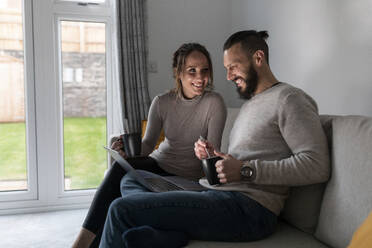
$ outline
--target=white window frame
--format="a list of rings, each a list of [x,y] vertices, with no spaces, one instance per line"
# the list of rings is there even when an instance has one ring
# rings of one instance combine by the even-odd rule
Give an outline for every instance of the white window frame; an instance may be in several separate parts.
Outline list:
[[[104,4],[81,6],[73,2],[65,2],[57,0],[24,0],[25,6],[24,24],[25,34],[25,64],[27,79],[27,108],[29,113],[27,117],[28,129],[27,136],[28,146],[28,167],[30,190],[22,195],[18,192],[9,192],[8,196],[0,199],[0,214],[33,212],[88,207],[96,190],[82,190],[64,191],[64,182],[63,143],[62,80],[62,68],[61,63],[59,21],[84,21],[105,23],[106,31],[106,74],[107,100],[106,105],[107,143],[113,129],[113,98],[113,74],[117,65],[113,56],[115,42],[114,38],[115,12],[115,5],[114,0],[107,0]]]
[[[63,85],[62,81],[63,71],[61,54],[62,56],[61,41],[61,34],[60,25],[61,21],[105,23],[105,42],[106,80],[106,100],[107,98],[106,107],[106,113],[107,137],[111,131],[109,123],[112,123],[112,112],[109,107],[112,100],[111,94],[112,90],[111,87],[112,83],[112,64],[111,45],[112,43],[110,18],[104,17],[83,17],[75,15],[68,15],[64,14],[62,15],[56,15],[54,23],[55,25],[55,36],[56,44],[58,47],[55,51],[55,55],[58,73],[57,72],[56,82],[59,82],[59,89],[56,95],[57,99],[57,107],[59,114],[58,129],[60,134],[58,143],[59,161],[58,169],[59,173],[58,178],[59,181],[58,186],[58,198],[62,199],[65,197],[88,196],[95,192],[95,189],[77,190],[65,191],[64,184],[65,179],[64,176],[64,157],[63,148],[64,144],[63,125]],[[103,147],[101,152],[104,152]]]
[[[23,47],[24,55],[24,84],[25,88],[24,92],[25,96],[25,115],[26,149],[27,183],[27,190],[14,191],[0,192],[0,210],[13,206],[7,202],[23,200],[32,200],[37,198],[37,180],[36,145],[36,139],[35,112],[35,102],[34,81],[33,46],[32,6],[30,1],[23,0],[22,3],[23,40],[24,48]]]
[[[110,3],[111,4],[110,0],[104,0],[106,1],[102,3],[98,3],[94,1],[95,0],[84,2],[86,1],[72,0],[54,0],[54,3],[70,7],[75,7],[76,5],[83,6],[93,7],[97,6],[102,7],[106,7],[106,8],[110,7]]]

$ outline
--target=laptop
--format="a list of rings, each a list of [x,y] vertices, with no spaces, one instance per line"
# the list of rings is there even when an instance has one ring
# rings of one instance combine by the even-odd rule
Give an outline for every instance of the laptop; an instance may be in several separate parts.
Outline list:
[[[104,149],[106,149],[112,157],[112,158],[116,160],[123,169],[129,173],[129,171],[132,175],[141,185],[154,192],[180,191],[184,190],[193,191],[203,191],[208,190],[202,186],[197,182],[193,181],[177,176],[162,176],[140,170],[136,170],[116,151],[110,148],[104,146]]]

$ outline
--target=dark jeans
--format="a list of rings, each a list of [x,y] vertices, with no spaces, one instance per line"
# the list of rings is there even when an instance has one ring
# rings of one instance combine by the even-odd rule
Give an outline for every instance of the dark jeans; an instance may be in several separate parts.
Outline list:
[[[108,210],[110,205],[116,198],[121,197],[120,186],[120,182],[126,172],[116,161],[112,167],[107,173],[105,177],[98,188],[96,192],[93,200],[83,224],[83,227],[97,235],[95,239],[90,247],[98,247]],[[170,175],[158,166],[157,162],[150,157],[137,157],[135,158],[128,158],[127,160],[135,169],[139,169],[149,171],[161,175]]]
[[[172,232],[173,236],[186,237],[190,239],[224,241],[252,241],[264,238],[274,232],[277,221],[276,215],[253,200],[238,192],[210,190],[201,192],[183,191],[175,191],[159,193],[150,192],[134,180],[129,172],[122,180],[121,187],[122,193],[122,197],[117,199],[111,204],[100,243],[100,248],[108,248],[125,247],[125,242],[123,239],[123,234],[132,228],[143,226],[150,226],[156,230],[167,231]]]

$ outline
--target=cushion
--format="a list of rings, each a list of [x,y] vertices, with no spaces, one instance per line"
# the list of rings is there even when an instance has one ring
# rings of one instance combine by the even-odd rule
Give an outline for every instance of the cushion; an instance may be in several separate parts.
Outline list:
[[[314,233],[318,220],[320,210],[320,206],[323,194],[325,187],[325,183],[317,184],[304,186],[294,187],[291,188],[289,198],[286,200],[284,208],[281,214],[281,218],[290,224],[296,227],[305,232],[312,234]],[[331,149],[332,125],[332,119],[336,117],[333,116],[323,115],[322,114],[321,119],[322,126],[327,137],[330,151]]]
[[[310,185],[295,187],[291,187],[289,198],[286,200],[285,205],[280,216],[283,220],[295,227],[307,233],[312,234],[315,232],[316,227],[318,220],[320,210],[320,206],[322,198],[324,192],[325,184],[314,184]]]
[[[333,247],[346,247],[349,243],[353,233],[372,209],[372,118],[357,116],[344,116],[333,119],[332,124],[332,151],[331,155],[332,163],[332,172],[330,180],[326,187],[321,206],[319,221],[315,235],[320,240]]]
[[[230,132],[237,117],[240,110],[240,108],[227,108],[227,117],[223,133],[221,142],[221,146],[220,150],[223,152],[227,153],[228,149],[229,142]]]
[[[363,223],[357,230],[354,234],[352,238],[352,240],[348,248],[371,248],[372,246],[372,211],[371,211],[368,217]]]
[[[197,241],[193,240],[185,247],[190,248],[326,248],[328,247],[315,239],[310,235],[305,233],[282,222],[279,222],[278,227],[276,232],[270,236],[264,239],[259,241],[249,242],[226,242],[204,241]]]

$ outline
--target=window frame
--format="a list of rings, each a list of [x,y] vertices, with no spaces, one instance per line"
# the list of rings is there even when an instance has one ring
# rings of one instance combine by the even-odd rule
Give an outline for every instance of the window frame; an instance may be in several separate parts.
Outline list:
[[[0,192],[0,211],[12,205],[13,204],[5,204],[10,201],[29,200],[33,200],[37,198],[37,175],[36,171],[37,167],[36,156],[36,137],[35,106],[34,76],[33,45],[32,5],[30,1],[22,0],[22,16],[23,38],[23,47],[24,61],[23,65],[24,71],[24,85],[25,117],[26,157],[27,179],[27,190],[9,191]]]
[[[107,144],[113,129],[113,80],[118,80],[114,74],[117,63],[114,54],[116,43],[114,36],[116,23],[115,16],[115,0],[106,0],[105,4],[81,6],[74,3],[55,0],[23,0],[24,10],[25,60],[25,79],[27,79],[27,130],[28,171],[30,190],[26,192],[10,192],[6,195],[0,194],[0,214],[23,213],[89,207],[96,189],[64,191],[63,144],[63,127],[62,96],[61,85],[63,72],[61,63],[59,20],[75,21],[104,22],[106,29],[106,116]]]
[[[58,198],[82,196],[88,196],[93,194],[96,190],[94,189],[89,189],[65,191],[64,186],[64,154],[63,149],[64,145],[63,120],[63,80],[62,82],[63,74],[61,41],[61,21],[105,23],[105,37],[106,77],[106,132],[108,138],[112,129],[110,123],[112,123],[112,113],[109,106],[112,106],[112,82],[112,75],[113,71],[112,70],[113,66],[111,44],[112,44],[111,31],[110,19],[103,17],[84,17],[73,15],[62,14],[62,15],[55,15],[55,36],[56,44],[58,47],[55,51],[55,55],[58,73],[56,73],[56,83],[58,81],[59,89],[56,95],[57,99],[57,107],[59,114],[59,120],[57,124],[59,132],[58,149],[59,164],[58,165]]]

